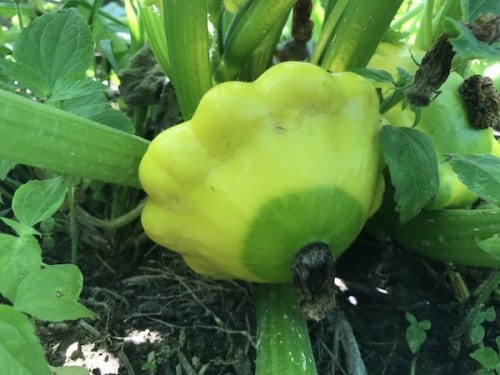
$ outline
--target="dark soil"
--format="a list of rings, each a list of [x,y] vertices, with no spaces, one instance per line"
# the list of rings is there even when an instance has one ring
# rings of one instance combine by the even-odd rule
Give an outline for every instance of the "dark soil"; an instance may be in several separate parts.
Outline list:
[[[89,250],[79,263],[86,279],[81,301],[97,314],[97,319],[57,324],[38,324],[38,330],[51,365],[73,364],[86,366],[93,374],[190,374],[204,375],[226,374],[249,375],[254,373],[255,346],[255,326],[254,285],[242,282],[217,281],[192,274],[179,256],[151,244],[142,257],[132,263],[126,255],[105,258],[96,250]],[[378,243],[363,236],[337,263],[338,278],[344,282],[348,289],[337,294],[337,311],[333,311],[322,322],[310,322],[311,339],[319,374],[350,374],[349,363],[351,350],[358,346],[368,374],[392,375],[409,374],[413,356],[409,351],[405,336],[408,324],[404,313],[412,312],[419,321],[427,319],[433,324],[416,361],[416,374],[449,375],[472,375],[478,367],[468,354],[475,349],[467,346],[459,328],[467,310],[466,303],[459,303],[449,281],[454,270]],[[339,319],[342,315],[349,322],[356,340],[344,346],[339,345]],[[469,269],[461,272],[472,291],[489,271]],[[499,325],[494,322],[486,324],[486,343],[491,343],[500,333]]]

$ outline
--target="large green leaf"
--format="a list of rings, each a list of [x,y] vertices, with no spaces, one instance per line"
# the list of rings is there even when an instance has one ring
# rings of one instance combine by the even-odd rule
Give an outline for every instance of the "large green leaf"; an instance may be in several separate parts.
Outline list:
[[[439,183],[437,160],[432,142],[425,134],[415,129],[390,126],[384,126],[380,134],[383,156],[388,166],[392,182],[395,188],[395,199],[397,204],[396,208],[398,212],[402,223],[406,222],[418,214],[426,203],[430,201],[437,191]]]
[[[93,46],[89,27],[76,9],[63,9],[58,11],[48,12],[34,20],[19,36],[16,41],[13,55],[17,63],[30,67],[34,72],[44,79],[43,83],[47,85],[46,89],[47,97],[50,97],[57,81],[65,76],[78,74],[83,77],[87,68],[91,65],[93,54]]]
[[[11,307],[4,305],[0,305],[0,352],[1,374],[31,375],[46,375],[50,374],[49,367],[45,358],[43,349],[35,334],[34,326],[25,315]]]
[[[482,198],[497,205],[500,205],[500,158],[492,155],[468,155],[464,156],[458,155],[451,155],[449,162],[461,181],[473,192]]]
[[[83,286],[83,277],[77,266],[70,264],[64,264],[60,265],[52,265],[32,272],[25,277],[18,288],[14,303],[14,307],[19,310],[27,313],[38,319],[57,322],[67,320],[71,320],[86,317],[93,318],[94,314],[84,306],[77,301]]]

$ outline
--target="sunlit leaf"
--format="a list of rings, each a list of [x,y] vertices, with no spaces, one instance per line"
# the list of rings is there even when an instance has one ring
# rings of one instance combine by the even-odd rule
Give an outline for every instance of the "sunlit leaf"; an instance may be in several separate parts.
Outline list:
[[[50,375],[49,367],[45,358],[43,348],[35,334],[35,330],[33,325],[25,315],[11,307],[6,305],[0,305],[0,356],[1,370],[2,374],[37,375]]]
[[[12,203],[12,208],[18,221],[29,226],[31,226],[52,216],[61,206],[66,196],[67,184],[65,180],[61,177],[54,178],[40,181],[36,180],[29,181],[17,189],[14,195]]]
[[[450,155],[449,162],[461,181],[473,192],[482,198],[497,205],[500,205],[500,158],[492,155],[468,155],[464,156],[458,155]]]
[[[48,85],[47,90],[50,94],[57,81],[65,76],[79,74],[83,77],[87,68],[91,66],[93,55],[93,46],[89,27],[76,9],[69,8],[51,12],[48,12],[37,18],[21,32],[16,41],[13,54],[16,62],[28,66],[44,79],[44,83]]]
[[[36,239],[31,236],[25,236],[19,237],[2,233],[0,233],[0,293],[11,302],[14,300],[18,286],[25,276],[32,271],[40,268],[42,262],[41,249]]]
[[[92,318],[94,314],[84,306],[77,301],[83,286],[83,277],[77,266],[70,264],[63,264],[61,265],[52,265],[30,273],[23,279],[18,288],[14,303],[14,307],[35,317],[41,320],[58,322],[66,320],[71,320],[86,317]]]

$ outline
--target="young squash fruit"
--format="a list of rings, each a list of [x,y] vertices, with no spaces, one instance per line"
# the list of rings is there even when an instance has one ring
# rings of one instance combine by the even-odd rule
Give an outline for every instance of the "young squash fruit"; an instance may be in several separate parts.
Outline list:
[[[415,129],[419,130],[429,136],[433,143],[439,164],[439,189],[435,198],[425,207],[430,210],[438,210],[444,208],[467,208],[478,199],[477,195],[469,190],[459,179],[447,160],[447,155],[451,154],[460,155],[483,154],[500,156],[500,145],[496,139],[492,128],[477,129],[471,125],[465,105],[459,93],[459,89],[464,80],[458,73],[452,72],[445,83],[441,86],[440,93],[431,103],[428,107],[424,107],[421,111],[421,118]]]
[[[342,253],[358,235],[367,220],[379,207],[384,187],[382,172],[383,165],[378,139],[380,125],[379,104],[376,91],[369,81],[353,73],[329,73],[311,63],[287,62],[272,67],[254,82],[226,82],[212,88],[203,97],[192,119],[162,132],[151,143],[140,164],[139,179],[149,197],[142,215],[143,228],[152,240],[182,255],[189,266],[196,272],[218,278],[233,278],[261,282],[287,282],[291,280],[290,268],[297,252],[308,244],[326,243],[335,255]]]
[[[429,210],[439,210],[445,208],[467,208],[478,199],[477,195],[470,191],[459,179],[447,160],[447,155],[452,154],[460,155],[479,154],[488,154],[500,157],[500,143],[495,138],[492,128],[477,129],[471,125],[465,104],[460,96],[459,89],[464,80],[457,72],[451,72],[447,80],[440,88],[439,92],[429,105],[420,109],[420,118],[415,128],[428,136],[433,143],[439,164],[439,188],[435,197],[425,208]],[[397,66],[413,73],[418,67],[411,57],[410,52],[406,46],[396,46],[385,43],[381,43],[367,67],[386,70],[394,76]],[[392,125],[410,127],[414,125],[415,115],[408,105],[405,109],[402,102],[384,114],[385,120]],[[376,83],[384,91],[391,90],[387,83]],[[418,51],[413,51],[418,55]]]

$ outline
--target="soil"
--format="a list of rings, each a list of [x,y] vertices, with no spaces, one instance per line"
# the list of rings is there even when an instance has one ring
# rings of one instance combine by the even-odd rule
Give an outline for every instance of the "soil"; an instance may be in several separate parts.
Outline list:
[[[179,256],[149,243],[141,257],[132,261],[132,254],[123,254],[119,257],[105,257],[94,249],[86,251],[79,261],[86,282],[80,300],[97,314],[97,319],[54,324],[38,323],[38,331],[51,365],[84,365],[93,374],[127,374],[249,375],[254,373],[255,345],[255,317],[254,294],[256,286],[245,282],[212,280],[192,273]],[[383,245],[364,234],[337,262],[337,280],[344,285],[337,295],[337,308],[322,321],[309,323],[311,339],[319,374],[357,374],[350,366],[358,347],[368,374],[393,375],[408,374],[414,357],[409,350],[405,335],[408,324],[404,313],[411,312],[419,321],[428,320],[432,325],[416,360],[416,374],[451,375],[472,375],[478,364],[468,356],[475,349],[467,346],[459,328],[467,311],[466,304],[458,301],[450,279],[453,269],[401,251],[389,243]],[[489,271],[463,268],[460,273],[466,278],[467,285],[473,290]],[[486,343],[493,344],[500,331],[499,324],[486,323]],[[339,339],[340,321],[353,334],[348,341]]]

